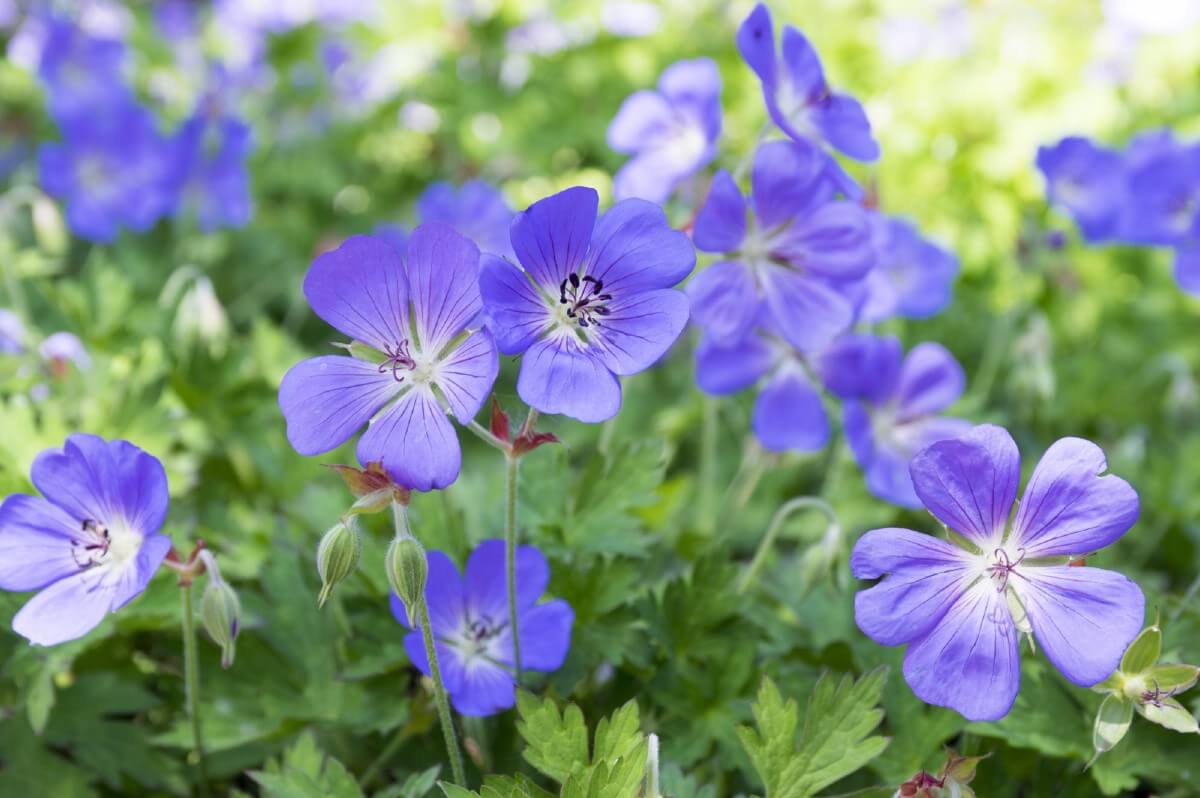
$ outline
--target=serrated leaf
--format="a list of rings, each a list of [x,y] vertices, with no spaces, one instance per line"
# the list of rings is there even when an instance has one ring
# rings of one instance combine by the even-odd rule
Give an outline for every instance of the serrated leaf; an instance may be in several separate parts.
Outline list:
[[[743,726],[737,729],[738,735],[765,787],[767,796],[774,796],[779,792],[782,776],[795,751],[795,738],[798,725],[798,708],[796,702],[790,699],[785,700],[770,677],[764,677],[755,703],[752,709],[758,730]]]
[[[549,699],[540,700],[528,693],[520,692],[517,701],[520,719],[517,724],[519,732],[526,743],[524,757],[534,768],[558,782],[565,783],[573,771],[585,768],[589,764],[587,731],[582,714],[577,706],[569,705],[561,714],[553,700]]]
[[[628,755],[642,739],[638,706],[635,700],[630,700],[609,718],[602,719],[596,727],[593,761],[603,761],[616,759]]]

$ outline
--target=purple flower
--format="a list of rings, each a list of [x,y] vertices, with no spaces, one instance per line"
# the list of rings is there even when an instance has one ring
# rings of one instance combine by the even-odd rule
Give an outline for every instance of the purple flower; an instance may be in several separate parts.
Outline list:
[[[72,333],[59,331],[48,336],[38,346],[39,355],[55,376],[65,376],[68,365],[73,364],[82,371],[90,370],[92,362],[89,354],[80,339]]]
[[[388,223],[377,224],[370,234],[374,237],[382,239],[395,248],[402,256],[406,255],[409,237],[409,231],[403,226],[398,224]]]
[[[818,55],[806,37],[794,27],[784,26],[782,38],[782,62],[777,53],[771,16],[766,4],[759,3],[738,29],[737,49],[762,83],[764,99],[771,118],[793,140],[826,143],[836,150],[856,160],[870,162],[879,158],[879,147],[872,136],[870,124],[860,103],[850,96],[832,91],[826,81]]]
[[[868,489],[879,498],[917,510],[922,505],[910,479],[909,466],[914,454],[938,441],[958,437],[972,428],[969,421],[938,416],[962,395],[966,375],[953,357],[942,345],[927,342],[917,345],[903,359],[900,342],[894,338],[882,338],[866,335],[849,335],[840,340],[821,357],[821,372],[830,391],[845,400],[843,407],[845,434],[856,461],[865,474]]]
[[[876,252],[876,264],[865,280],[865,297],[859,311],[859,320],[876,323],[895,316],[920,319],[931,317],[941,311],[951,300],[951,286],[958,271],[958,260],[953,254],[921,236],[915,227],[905,220],[872,213],[873,240]]]
[[[1037,166],[1045,178],[1050,202],[1066,209],[1079,226],[1087,241],[1097,242],[1112,238],[1116,231],[1123,205],[1127,202],[1125,167],[1119,154],[1096,145],[1086,138],[1071,136],[1051,146],[1038,148]]]
[[[635,198],[620,202],[597,220],[598,194],[590,188],[574,187],[536,202],[514,219],[510,240],[523,269],[493,255],[484,255],[480,279],[485,315],[502,354],[523,354],[517,388],[524,403],[545,413],[563,414],[585,422],[600,422],[616,416],[621,403],[620,377],[637,373],[654,364],[678,337],[688,320],[688,297],[671,288],[688,275],[696,261],[693,248],[685,234],[671,229],[660,206]]]
[[[850,326],[854,317],[854,307],[838,286],[863,278],[875,262],[868,212],[855,203],[834,200],[839,180],[829,169],[830,159],[808,142],[775,141],[759,147],[751,171],[751,211],[748,221],[746,201],[732,176],[723,170],[715,175],[708,198],[696,217],[694,232],[695,247],[706,252],[726,253],[727,258],[698,273],[688,286],[694,318],[716,342],[727,346],[740,340],[759,317],[759,307],[765,304],[779,333],[793,346],[804,352],[819,351]]]
[[[142,232],[154,225],[174,201],[172,181],[172,150],[158,131],[151,113],[136,105],[127,104],[107,109],[101,119],[85,118],[62,120],[63,142],[43,144],[39,152],[41,179],[44,189],[66,202],[66,221],[73,232],[92,241],[107,243],[115,239],[121,226]]]
[[[696,381],[699,387],[707,393],[719,396],[735,393],[757,384],[761,386],[753,408],[752,427],[755,436],[765,448],[775,451],[816,451],[828,443],[830,428],[821,393],[813,377],[813,366],[803,355],[765,327],[759,327],[735,343],[722,343],[705,334],[695,352]]]
[[[303,455],[318,455],[340,446],[365,424],[371,422],[357,444],[357,457],[363,466],[378,462],[397,483],[416,490],[441,489],[456,481],[461,465],[461,448],[438,393],[461,424],[471,421],[485,401],[498,372],[497,348],[489,331],[467,331],[468,323],[479,313],[478,248],[447,225],[432,223],[419,226],[410,238],[406,259],[384,240],[367,236],[350,237],[339,248],[317,257],[304,280],[304,293],[316,314],[356,342],[351,356],[322,356],[300,362],[287,372],[280,387],[279,400],[292,446]]]
[[[126,105],[132,102],[132,96],[124,81],[122,70],[125,57],[125,46],[119,41],[94,37],[71,22],[47,14],[45,38],[38,65],[39,76],[48,90],[50,110],[58,120],[74,119],[79,121],[105,111],[109,107]]]
[[[440,671],[455,709],[461,714],[471,716],[493,715],[515,705],[514,663],[505,572],[505,545],[501,539],[482,542],[469,556],[464,579],[450,558],[438,551],[427,552],[429,570],[425,593]],[[561,667],[569,649],[574,612],[563,599],[537,604],[549,583],[549,568],[544,556],[533,546],[518,546],[516,553],[517,608],[521,666],[524,671],[552,672]],[[422,634],[398,596],[391,595],[391,609],[398,622],[413,630],[405,636],[404,646],[412,662],[422,673],[431,674]]]
[[[627,97],[607,130],[608,144],[613,150],[635,156],[619,170],[614,179],[614,194],[617,199],[635,197],[658,203],[665,202],[677,185],[709,163],[715,155],[717,139],[721,131],[720,76],[716,64],[708,57],[674,63],[660,77],[658,91],[642,90]]]
[[[19,316],[12,311],[0,308],[0,354],[15,355],[25,351],[27,333],[24,325]]]
[[[205,99],[196,113],[182,125],[173,140],[177,187],[177,203],[195,214],[200,230],[207,232],[223,227],[241,227],[249,221],[253,211],[246,161],[252,146],[250,128],[239,118],[220,111],[213,100]]]
[[[0,507],[0,588],[12,591],[40,591],[15,615],[13,629],[36,645],[52,645],[81,637],[100,623],[106,614],[117,610],[143,591],[171,547],[170,538],[158,533],[168,509],[167,477],[160,461],[125,440],[107,441],[93,435],[71,434],[61,450],[44,450],[33,462],[31,480],[43,497],[20,494],[8,496]]]
[[[483,180],[474,179],[466,182],[459,188],[445,182],[435,182],[428,187],[417,201],[417,217],[423,222],[440,222],[450,225],[460,233],[474,241],[482,252],[512,259],[513,253],[509,238],[509,231],[514,215],[501,192]]]
[[[1134,524],[1139,510],[1137,493],[1116,475],[1099,476],[1108,468],[1103,452],[1093,442],[1067,437],[1053,444],[1036,467],[1010,524],[1020,478],[1020,456],[1012,437],[1002,428],[985,424],[958,439],[939,442],[917,455],[910,468],[917,494],[932,513],[954,533],[951,543],[906,529],[875,529],[861,536],[852,553],[851,568],[857,578],[884,580],[855,597],[856,620],[861,630],[879,645],[908,645],[903,671],[910,688],[926,703],[952,708],[973,721],[997,720],[1008,713],[1017,695],[1020,677],[1018,631],[1031,632],[1051,662],[1073,683],[1090,687],[1109,676],[1142,626],[1145,600],[1139,586],[1118,573],[1091,567],[1072,567],[1069,563],[1113,543]]]
[[[1200,237],[1200,144],[1185,146],[1171,146],[1159,140],[1157,144],[1143,147],[1136,164],[1130,167],[1126,209],[1121,221],[1120,236],[1125,240],[1141,244],[1171,246],[1181,244],[1193,237]]]
[[[1200,297],[1200,241],[1181,246],[1175,250],[1174,273],[1177,283],[1183,291],[1194,296]]]

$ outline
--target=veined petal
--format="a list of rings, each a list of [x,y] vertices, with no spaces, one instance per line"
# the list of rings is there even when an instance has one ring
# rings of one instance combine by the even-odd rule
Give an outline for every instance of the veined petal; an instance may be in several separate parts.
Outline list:
[[[440,671],[446,690],[452,698],[462,690],[464,679],[464,666],[463,657],[458,649],[438,639],[434,643]],[[427,676],[431,676],[431,669],[424,645],[423,634],[420,630],[411,632],[404,637],[404,647],[413,666]]]
[[[475,244],[447,224],[432,222],[418,226],[407,243],[407,273],[412,310],[421,350],[429,356],[436,354],[476,316],[481,308],[479,284],[479,250]]]
[[[778,255],[790,262],[817,275],[836,280],[855,280],[865,276],[874,264],[876,254],[872,242],[870,218],[866,210],[855,203],[846,201],[834,201],[822,205],[787,231],[775,248]]]
[[[856,577],[873,578],[886,573],[882,582],[855,595],[855,615],[858,626],[869,638],[882,645],[899,645],[922,637],[943,618],[952,605],[965,593],[978,576],[973,574],[963,552],[949,543],[905,529],[890,528],[873,530],[860,537],[851,556],[851,569]]]
[[[948,407],[961,396],[965,386],[965,374],[951,353],[938,343],[924,342],[914,347],[905,358],[900,369],[895,395],[897,420],[901,423],[940,412]]]
[[[504,540],[492,539],[481,542],[470,555],[465,572],[465,613],[470,620],[487,620],[492,625],[506,624],[509,618],[507,579],[505,562],[506,550]],[[548,586],[550,573],[546,557],[533,546],[523,545],[517,547],[515,554],[515,577],[518,611],[526,610],[534,606]]]
[[[317,256],[304,279],[304,293],[314,311],[319,317],[344,334],[382,351],[394,348],[409,337],[409,287],[403,261],[398,251],[383,239],[370,236],[350,237],[336,249]]]
[[[491,333],[486,329],[475,332],[448,354],[437,367],[435,380],[460,423],[466,424],[473,419],[485,402],[498,374],[499,366],[497,349]]]
[[[425,491],[444,488],[456,481],[461,465],[461,450],[454,430],[443,409],[428,386],[415,386],[374,419],[357,444],[357,457],[362,465],[379,461],[395,482],[411,489]]]
[[[608,304],[609,315],[602,317],[602,321],[591,328],[592,345],[597,357],[612,373],[623,376],[637,373],[655,364],[679,337],[688,320],[689,304],[687,296],[679,290],[663,289],[640,292],[629,297],[617,297]]]
[[[693,237],[696,248],[706,252],[732,252],[741,246],[746,234],[746,216],[747,208],[745,199],[730,173],[721,169],[714,176],[704,203],[699,210],[695,221]]]
[[[0,589],[15,591],[36,590],[80,571],[80,562],[73,553],[71,543],[80,530],[80,522],[40,497],[17,494],[6,498],[0,508]]]
[[[13,618],[13,630],[36,645],[50,646],[82,637],[96,627],[108,612],[112,601],[111,593],[101,589],[103,568],[96,568],[83,571],[55,582],[30,599]]]
[[[748,333],[758,315],[760,303],[757,286],[751,273],[744,263],[736,261],[723,261],[712,265],[699,272],[687,285],[686,290],[690,302],[692,319],[703,328],[707,336],[716,341],[727,344],[736,342]]]
[[[571,631],[574,620],[574,612],[566,602],[560,599],[531,607],[519,614],[520,653],[524,669],[546,672],[553,672],[562,666],[570,647]],[[511,627],[506,627],[496,639],[496,648],[499,652],[498,659],[508,665],[512,665],[512,648]]]
[[[1135,583],[1118,573],[1092,567],[1053,566],[1045,567],[1019,567],[1008,581],[1022,602],[1037,640],[1049,659],[1071,682],[1083,686],[1091,686],[1105,679],[1117,668],[1126,649],[1140,631],[1144,620],[1145,600],[1142,591]]]
[[[1122,536],[1135,522],[1139,513],[1139,500],[1136,492],[1126,481],[1114,475],[1099,476],[1108,468],[1103,451],[1093,443],[1079,438],[1063,438],[1053,444],[1045,453],[1032,474],[1014,520],[1012,536],[1015,546],[1023,548],[1028,557],[1087,554],[1107,546]]]
[[[464,663],[462,683],[459,689],[451,695],[451,702],[458,713],[465,716],[489,716],[511,708],[515,703],[515,681],[512,673],[501,666],[481,657],[474,657]]]
[[[573,336],[562,334],[540,339],[530,347],[523,358],[517,384],[518,394],[526,404],[545,413],[562,414],[590,424],[604,421],[616,415],[621,405],[621,391],[618,379],[601,361],[597,355],[585,349]]]
[[[596,221],[599,198],[594,188],[572,187],[534,203],[525,211],[517,214],[512,224],[511,237],[514,251],[524,268],[544,290],[557,291],[561,282],[568,274],[579,271],[591,242]]]
[[[829,423],[819,391],[799,371],[781,371],[764,386],[755,403],[752,420],[752,427],[756,437],[765,448],[775,451],[813,451],[823,448],[828,441],[830,432]]]
[[[390,370],[380,371],[380,365],[345,356],[321,356],[298,363],[287,372],[280,385],[279,402],[287,424],[287,437],[294,449],[302,455],[311,456],[330,451],[345,442],[393,397],[406,388],[405,384],[395,380]]]
[[[990,580],[981,580],[961,595],[926,635],[910,644],[905,656],[903,670],[906,680],[918,698],[929,704],[951,708],[973,721],[992,721],[1004,717],[1012,707],[1019,689],[1020,667],[1016,628],[1004,596]]]
[[[776,140],[761,145],[755,153],[751,174],[752,192],[756,221],[761,228],[769,230],[812,214],[820,207],[834,198],[834,183],[825,177],[827,159],[824,153],[809,141]]]
[[[479,281],[487,325],[495,337],[497,347],[503,353],[509,355],[524,352],[549,325],[551,318],[546,302],[538,289],[518,267],[497,256],[484,253]]]
[[[817,280],[777,266],[771,266],[766,270],[765,289],[767,305],[775,322],[784,338],[794,347],[806,353],[821,351],[852,324],[852,310],[846,299],[834,289]]]
[[[959,438],[935,443],[914,456],[910,469],[917,495],[934,515],[953,530],[968,537],[987,552],[1001,541],[1017,493],[1020,475],[1020,454],[1010,434],[1002,427],[981,424]]]
[[[618,203],[601,217],[592,236],[592,246],[587,258],[586,274],[603,281],[603,292],[622,298],[636,292],[674,287],[690,273],[695,263],[695,250],[686,234],[671,228],[661,207],[654,203],[639,199],[627,199]]]

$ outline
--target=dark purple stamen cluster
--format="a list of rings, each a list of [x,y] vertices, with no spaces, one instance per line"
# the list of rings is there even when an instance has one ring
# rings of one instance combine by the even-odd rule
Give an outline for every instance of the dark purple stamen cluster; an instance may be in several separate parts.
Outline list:
[[[580,327],[585,328],[600,322],[595,316],[608,316],[610,311],[605,303],[612,299],[611,294],[602,293],[603,282],[596,278],[586,275],[581,278],[578,274],[572,273],[560,283],[560,304],[568,304],[567,317],[577,319]]]
[[[471,621],[468,628],[472,640],[477,643],[486,641],[498,635],[502,629],[502,625],[494,622],[490,617],[485,616],[481,619],[476,619]]]
[[[80,569],[86,569],[92,567],[101,562],[108,552],[111,541],[107,528],[91,519],[82,521],[81,530],[89,536],[82,540],[71,540],[71,547],[72,558]]]
[[[989,569],[992,577],[998,580],[997,592],[1002,592],[1006,589],[1009,576],[1021,563],[1025,556],[1024,548],[1018,549],[1018,558],[1014,561],[1010,560],[1008,552],[1001,548],[997,548],[993,555],[998,559]]]
[[[410,370],[414,369],[416,364],[409,352],[409,345],[407,340],[402,340],[394,349],[390,346],[385,348],[384,352],[387,358],[379,367],[379,373],[384,374],[390,369],[393,377],[397,382],[402,382],[404,377],[398,373],[402,369]]]
[[[1143,705],[1152,705],[1158,708],[1162,709],[1164,700],[1170,698],[1176,693],[1172,690],[1162,691],[1157,681],[1154,681],[1154,691],[1143,691],[1139,699]]]

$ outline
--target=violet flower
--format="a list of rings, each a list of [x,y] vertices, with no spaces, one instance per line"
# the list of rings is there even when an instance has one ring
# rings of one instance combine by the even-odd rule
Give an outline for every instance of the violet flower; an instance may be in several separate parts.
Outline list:
[[[864,281],[864,297],[858,313],[858,320],[868,322],[878,322],[897,316],[904,318],[923,319],[935,315],[947,306],[951,299],[951,287],[959,268],[958,260],[952,253],[922,236],[913,224],[905,220],[876,213],[872,215],[872,239],[876,253],[876,264]]]
[[[249,222],[253,209],[246,162],[252,147],[250,127],[235,115],[220,112],[214,100],[205,99],[201,106],[180,128],[173,138],[176,179],[176,201],[182,208],[195,214],[199,228],[207,233],[222,227],[240,227]]]
[[[918,454],[910,468],[917,495],[951,534],[951,542],[902,528],[870,530],[859,539],[850,559],[856,577],[883,580],[855,597],[855,616],[860,629],[876,643],[890,646],[908,644],[902,672],[915,695],[927,703],[952,708],[970,720],[985,721],[1005,717],[1016,699],[1020,678],[1018,632],[1031,632],[1050,661],[1073,683],[1090,687],[1110,675],[1143,624],[1145,599],[1139,587],[1121,574],[1081,564],[1080,559],[1116,541],[1135,523],[1139,510],[1138,496],[1128,482],[1106,472],[1105,454],[1093,442],[1064,437],[1050,447],[1040,461],[1013,516],[1020,477],[1020,456],[1012,437],[1001,427],[983,425],[957,439],[939,442]]]
[[[482,542],[470,555],[463,578],[449,557],[438,551],[427,552],[428,572],[425,594],[441,675],[456,711],[469,716],[493,715],[515,705],[514,661],[505,572],[505,544],[501,539]],[[559,599],[537,604],[549,583],[549,569],[546,559],[535,547],[524,545],[516,549],[517,610],[522,671],[554,672],[563,664],[569,648],[574,612],[566,601]],[[400,623],[411,630],[403,640],[411,662],[426,676],[431,672],[420,629],[410,618],[404,603],[393,593],[390,600],[393,614]]]
[[[36,645],[51,645],[82,637],[101,622],[106,614],[117,610],[143,591],[171,547],[169,538],[158,533],[168,509],[167,477],[160,461],[125,440],[107,441],[93,435],[71,434],[61,450],[45,450],[34,460],[30,477],[42,497],[19,494],[8,496],[0,507],[0,588],[12,591],[40,591],[14,616],[13,629]]]
[[[710,162],[716,153],[716,142],[721,132],[720,75],[715,62],[707,58],[675,62],[663,72],[656,91],[646,90],[637,91],[626,99],[608,128],[608,144],[613,150],[634,156],[614,176],[614,195],[618,200],[635,197],[663,204],[680,182],[694,174]]]
[[[11,355],[20,354],[25,351],[27,335],[25,327],[19,316],[11,310],[0,308],[0,354]]]
[[[1110,239],[1116,232],[1123,205],[1127,200],[1125,167],[1119,154],[1097,145],[1085,138],[1072,136],[1063,139],[1052,146],[1038,148],[1037,166],[1046,180],[1050,201],[1065,208],[1075,220],[1087,240],[1094,242]]]
[[[622,401],[619,377],[637,373],[653,365],[677,339],[688,319],[688,297],[672,288],[692,270],[696,255],[686,235],[671,228],[660,206],[635,198],[620,202],[597,220],[598,194],[591,188],[573,187],[535,203],[513,220],[511,239],[521,267],[493,255],[484,255],[480,277],[485,316],[502,354],[523,354],[516,388],[524,403],[545,413],[563,414],[585,422],[600,422],[616,416]]]
[[[319,356],[292,366],[280,384],[279,399],[291,445],[302,455],[322,454],[339,446],[370,421],[356,448],[360,464],[380,463],[395,482],[415,490],[441,489],[456,481],[461,465],[461,450],[454,428],[447,419],[443,399],[460,423],[469,423],[484,403],[498,372],[498,357],[491,333],[466,329],[479,312],[478,250],[473,243],[444,224],[429,223],[414,230],[405,259],[387,242],[370,236],[352,236],[339,247],[316,258],[304,281],[304,292],[316,314],[353,340],[352,356]]]

